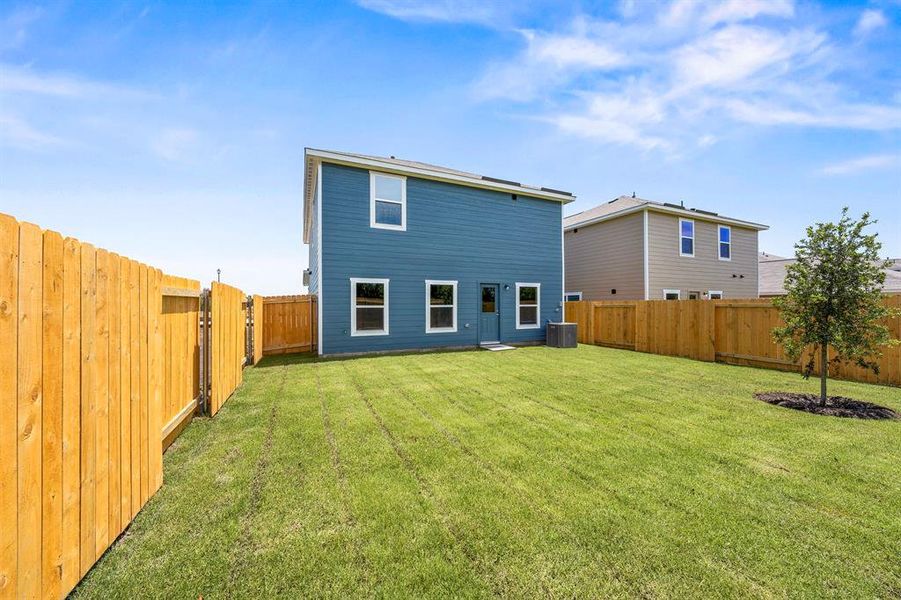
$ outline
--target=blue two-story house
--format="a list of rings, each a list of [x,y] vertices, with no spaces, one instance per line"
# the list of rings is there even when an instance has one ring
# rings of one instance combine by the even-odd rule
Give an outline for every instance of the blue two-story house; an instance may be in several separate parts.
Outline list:
[[[529,186],[417,162],[307,148],[305,154],[304,242],[309,245],[310,268],[307,274],[309,292],[318,298],[318,353],[324,355],[542,342],[547,322],[563,320],[563,260],[562,231],[563,205],[574,200],[573,194],[547,188]]]

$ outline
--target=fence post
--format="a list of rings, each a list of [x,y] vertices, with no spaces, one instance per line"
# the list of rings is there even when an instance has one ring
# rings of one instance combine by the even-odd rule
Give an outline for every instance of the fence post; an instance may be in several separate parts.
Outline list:
[[[649,301],[636,301],[635,306],[635,351],[648,352],[648,317]]]

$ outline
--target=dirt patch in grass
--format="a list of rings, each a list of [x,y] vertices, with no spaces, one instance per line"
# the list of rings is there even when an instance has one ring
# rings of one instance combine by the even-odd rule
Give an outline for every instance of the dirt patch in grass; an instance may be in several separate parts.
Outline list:
[[[825,403],[820,404],[820,398],[817,394],[782,392],[760,392],[753,394],[757,399],[770,404],[817,414],[848,418],[873,419],[900,419],[901,415],[888,408],[871,403],[840,396],[828,396]]]

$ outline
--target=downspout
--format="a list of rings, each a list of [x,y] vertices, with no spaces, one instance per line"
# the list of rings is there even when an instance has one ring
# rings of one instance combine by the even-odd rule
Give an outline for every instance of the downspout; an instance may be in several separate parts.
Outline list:
[[[644,288],[644,299],[649,300],[649,241],[648,237],[649,221],[648,211],[646,208],[643,212],[643,266]]]

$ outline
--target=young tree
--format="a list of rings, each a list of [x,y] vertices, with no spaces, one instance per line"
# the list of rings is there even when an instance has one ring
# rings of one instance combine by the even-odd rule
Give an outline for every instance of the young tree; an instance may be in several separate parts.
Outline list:
[[[851,220],[846,206],[838,223],[819,223],[806,229],[807,237],[796,245],[796,262],[788,266],[785,281],[786,295],[773,301],[780,310],[785,326],[773,329],[774,339],[781,344],[792,361],[799,360],[807,347],[811,349],[802,371],[805,380],[813,373],[817,354],[820,354],[821,374],[820,404],[827,400],[828,355],[829,346],[835,351],[832,363],[851,362],[878,373],[877,359],[881,355],[880,346],[898,344],[882,321],[898,312],[883,305],[881,292],[888,263],[878,257],[881,246],[876,234],[867,234],[863,230],[872,224],[869,213],[864,213],[859,221]]]

